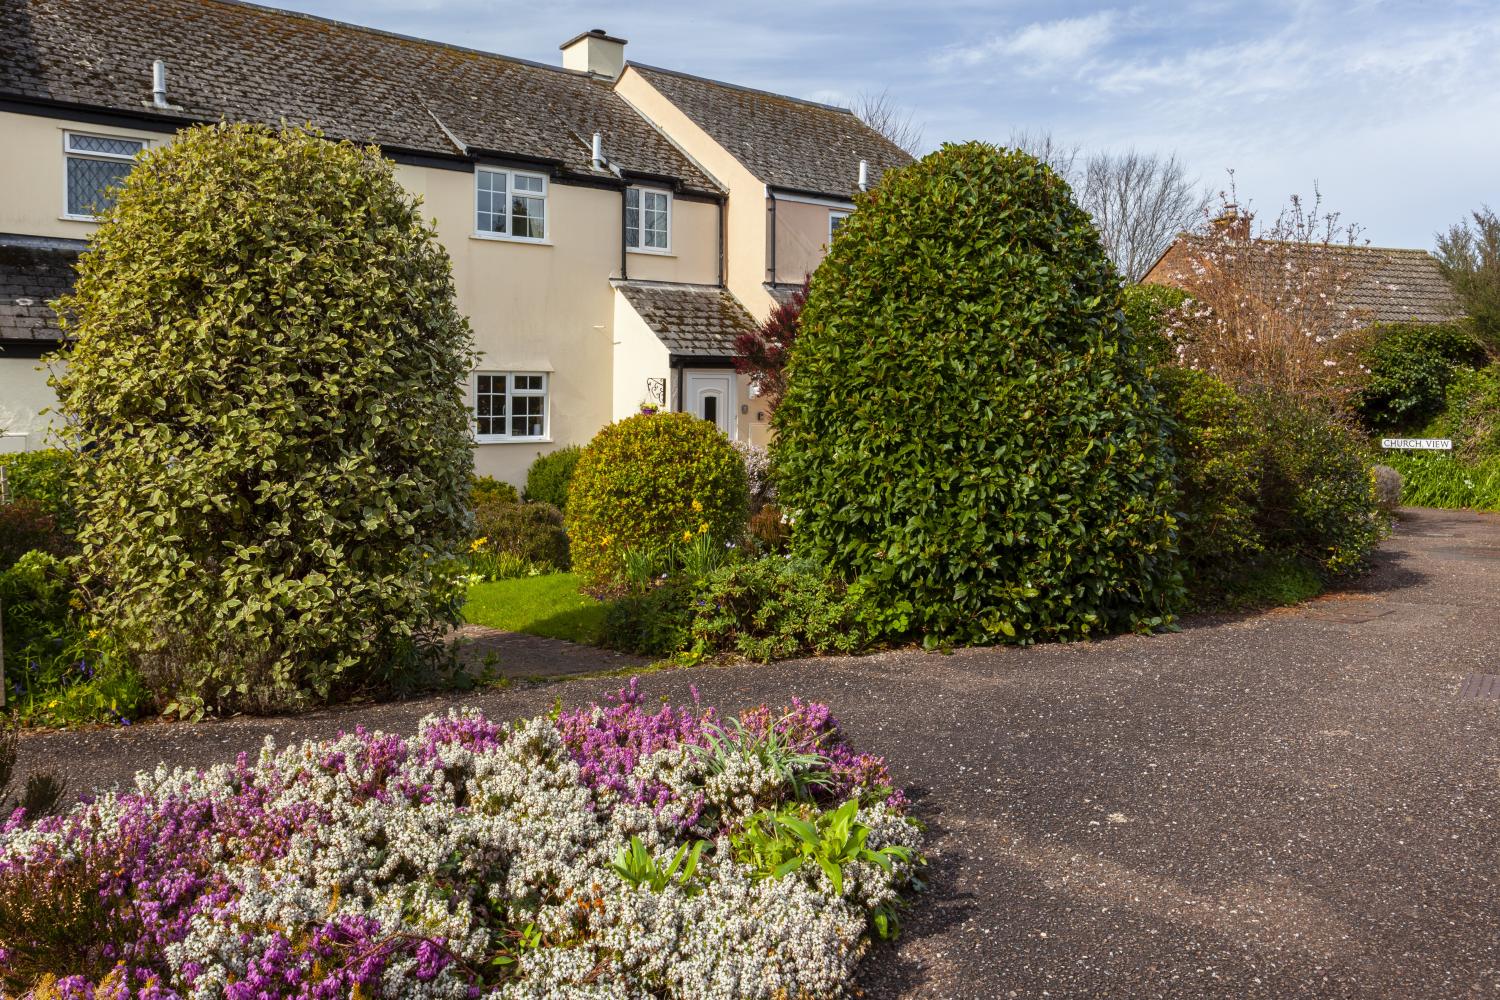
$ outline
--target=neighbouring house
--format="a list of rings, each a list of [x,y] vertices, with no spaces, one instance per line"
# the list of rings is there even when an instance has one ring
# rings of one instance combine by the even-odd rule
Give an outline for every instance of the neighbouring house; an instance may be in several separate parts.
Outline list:
[[[1425,250],[1354,245],[1309,243],[1298,247],[1298,253],[1316,253],[1335,271],[1348,275],[1351,282],[1342,302],[1355,326],[1400,322],[1439,323],[1462,316],[1462,306],[1434,256]],[[1182,233],[1142,278],[1142,282],[1191,289],[1203,259],[1211,259],[1218,237]],[[1251,215],[1231,210],[1212,222],[1236,239],[1250,239]]]
[[[311,123],[331,138],[377,144],[431,216],[453,263],[459,308],[470,318],[481,360],[469,383],[477,471],[519,483],[537,454],[589,440],[600,427],[648,402],[711,419],[738,441],[764,442],[767,417],[732,366],[733,342],[817,265],[858,191],[911,158],[847,110],[630,63],[625,40],[594,29],[565,42],[558,67],[228,0],[0,0],[0,398],[0,428],[10,449],[45,446],[52,395],[38,363],[61,339],[46,301],[65,291],[111,186],[129,172],[135,155],[193,124],[223,120]]]

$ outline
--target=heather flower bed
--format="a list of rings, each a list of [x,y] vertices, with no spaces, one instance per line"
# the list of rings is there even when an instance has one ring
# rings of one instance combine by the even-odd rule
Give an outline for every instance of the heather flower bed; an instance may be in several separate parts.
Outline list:
[[[646,707],[634,681],[607,704],[506,724],[466,711],[426,719],[412,739],[360,730],[331,741],[273,749],[201,772],[159,770],[137,776],[137,792],[109,795],[29,825],[19,811],[0,830],[0,985],[6,994],[42,997],[222,997],[665,998],[834,997],[847,995],[854,965],[873,935],[893,933],[903,893],[916,886],[919,834],[881,759],[847,746],[826,705],[794,701],[788,710],[754,710],[729,719],[699,705]]]

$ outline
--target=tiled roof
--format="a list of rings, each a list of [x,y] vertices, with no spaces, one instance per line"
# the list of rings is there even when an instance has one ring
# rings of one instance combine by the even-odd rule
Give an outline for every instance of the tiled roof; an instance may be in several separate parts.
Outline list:
[[[611,83],[577,72],[230,0],[3,0],[0,4],[0,96],[74,104],[170,119],[310,122],[332,137],[377,143],[389,149],[452,155],[458,151],[441,126],[475,150],[559,163],[565,171],[594,176],[589,145],[594,131],[602,132],[605,154],[626,170],[680,179],[688,188],[717,192],[717,186],[612,90]],[[179,111],[150,109],[152,62],[166,61],[168,99]]]
[[[857,191],[859,160],[869,163],[869,183],[873,186],[884,171],[913,162],[911,156],[865,124],[849,110],[764,92],[631,62],[632,67],[764,183],[776,187],[849,198]]]
[[[1340,245],[1313,245],[1300,248],[1300,253],[1314,253],[1336,262],[1335,266],[1351,274],[1352,280],[1345,305],[1357,316],[1360,323],[1419,322],[1440,322],[1462,316],[1462,306],[1442,272],[1437,259],[1424,250]],[[1201,236],[1182,236],[1143,280],[1152,282],[1178,284],[1173,276],[1191,261],[1195,246],[1205,245]]]
[[[71,291],[74,279],[73,266],[84,244],[71,241],[0,235],[0,341],[57,342],[62,338],[53,311],[47,302]]]
[[[713,286],[617,281],[614,285],[673,355],[722,358],[734,355],[735,336],[756,329],[755,322],[743,305],[726,290]]]

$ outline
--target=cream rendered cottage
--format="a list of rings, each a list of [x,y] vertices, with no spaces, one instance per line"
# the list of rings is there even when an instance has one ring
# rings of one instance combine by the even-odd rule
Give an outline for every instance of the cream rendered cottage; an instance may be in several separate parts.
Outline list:
[[[562,66],[555,67],[227,0],[0,0],[0,432],[0,449],[45,447],[52,395],[38,366],[60,337],[46,302],[70,287],[72,262],[87,247],[95,212],[138,154],[193,123],[226,120],[309,122],[331,137],[375,144],[398,165],[398,177],[425,205],[453,262],[459,307],[470,318],[481,360],[469,383],[477,470],[519,483],[537,454],[587,440],[602,426],[651,402],[711,419],[737,440],[765,441],[765,416],[732,368],[733,341],[815,268],[855,192],[910,157],[844,110],[626,62],[624,40],[591,30],[562,45]]]

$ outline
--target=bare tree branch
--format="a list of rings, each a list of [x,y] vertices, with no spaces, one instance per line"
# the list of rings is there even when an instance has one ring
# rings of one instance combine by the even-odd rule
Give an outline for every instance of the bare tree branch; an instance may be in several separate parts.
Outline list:
[[[1176,154],[1163,155],[1130,150],[1120,153],[1103,152],[1088,156],[1084,170],[1081,203],[1094,219],[1106,249],[1125,282],[1138,282],[1178,235],[1192,226],[1203,214],[1209,203],[1208,191],[1196,188]]]
[[[1198,188],[1174,153],[1165,156],[1131,150],[1122,153],[1100,152],[1084,155],[1078,146],[1059,142],[1049,131],[1013,131],[1007,144],[1044,162],[1073,187],[1081,206],[1092,216],[1107,251],[1125,282],[1137,282],[1180,233],[1192,227],[1209,204],[1209,191]]]
[[[853,108],[854,113],[871,128],[914,157],[921,157],[923,127],[916,123],[912,112],[897,105],[886,89],[878,93],[862,92],[856,97]]]

